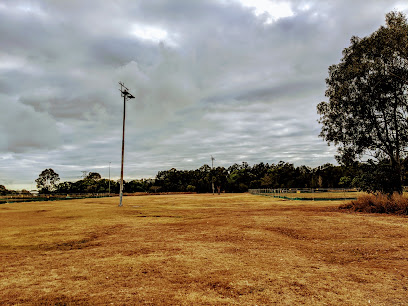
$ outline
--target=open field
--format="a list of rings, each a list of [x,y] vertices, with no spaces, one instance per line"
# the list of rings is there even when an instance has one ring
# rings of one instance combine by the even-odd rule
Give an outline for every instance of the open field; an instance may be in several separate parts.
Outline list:
[[[234,304],[245,305],[287,304],[340,305],[408,305],[408,218],[399,216],[346,213],[336,210],[341,201],[320,202],[292,201],[246,194],[224,194],[222,195],[177,195],[124,197],[124,207],[117,207],[118,198],[87,199],[67,201],[4,204],[0,205],[0,305],[34,305],[43,304],[71,305],[85,304],[212,305]]]

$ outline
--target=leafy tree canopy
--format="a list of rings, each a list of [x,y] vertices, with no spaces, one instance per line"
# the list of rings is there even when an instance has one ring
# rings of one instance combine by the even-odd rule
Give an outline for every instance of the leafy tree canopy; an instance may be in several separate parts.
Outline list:
[[[44,193],[48,193],[56,190],[57,188],[58,183],[60,179],[59,176],[53,169],[49,168],[42,171],[37,179],[35,180],[37,184],[37,188],[42,192]]]
[[[86,177],[86,179],[100,180],[102,178],[100,174],[95,172],[90,172]]]
[[[317,109],[322,127],[320,136],[328,142],[338,146],[338,161],[347,164],[365,155],[370,155],[379,161],[388,160],[392,169],[394,191],[402,192],[401,169],[401,159],[406,156],[406,150],[408,143],[408,24],[405,15],[399,12],[391,12],[386,15],[386,24],[370,35],[364,38],[352,37],[350,47],[343,50],[343,57],[340,63],[329,68],[329,76],[326,80],[327,87],[326,94],[330,101],[318,104]]]
[[[9,192],[8,191],[4,185],[0,185],[0,195],[5,195]]]

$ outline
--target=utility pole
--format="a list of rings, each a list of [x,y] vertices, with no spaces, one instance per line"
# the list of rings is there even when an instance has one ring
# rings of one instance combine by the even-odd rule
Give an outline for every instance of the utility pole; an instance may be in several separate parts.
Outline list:
[[[121,165],[121,170],[120,191],[120,200],[119,207],[122,207],[123,187],[123,179],[124,159],[124,155],[125,135],[125,129],[126,109],[126,101],[135,98],[132,94],[129,93],[129,89],[127,87],[126,88],[122,82],[119,82],[121,95],[122,98],[123,96],[123,104],[124,102],[123,111],[123,123],[122,144]]]
[[[108,180],[109,188],[109,197],[110,195],[110,168],[111,162],[109,162],[109,182]]]
[[[215,194],[214,185],[214,179],[212,175],[212,188],[213,196]],[[211,154],[212,165],[211,169],[213,170],[213,166],[214,168],[213,163],[215,159]]]

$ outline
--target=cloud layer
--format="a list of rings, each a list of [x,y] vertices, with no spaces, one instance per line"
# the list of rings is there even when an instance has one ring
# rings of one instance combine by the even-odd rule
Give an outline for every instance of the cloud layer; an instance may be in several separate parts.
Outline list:
[[[124,82],[136,98],[127,102],[125,177],[129,178],[154,177],[157,171],[173,167],[191,169],[210,163],[211,154],[216,158],[216,165],[226,166],[244,161],[251,163],[285,161],[314,166],[333,161],[334,148],[327,146],[318,136],[320,128],[317,123],[316,104],[323,100],[328,66],[339,61],[342,49],[348,46],[350,37],[368,35],[384,23],[385,14],[393,9],[408,10],[401,1],[319,1],[240,1],[236,0],[158,1],[95,1],[5,0],[0,5],[0,150],[0,183],[10,188],[35,188],[34,180],[43,169],[51,167],[65,180],[77,180],[83,170],[100,172],[106,178],[108,174],[108,164],[112,161],[112,178],[119,177],[123,102],[120,97],[118,81]]]

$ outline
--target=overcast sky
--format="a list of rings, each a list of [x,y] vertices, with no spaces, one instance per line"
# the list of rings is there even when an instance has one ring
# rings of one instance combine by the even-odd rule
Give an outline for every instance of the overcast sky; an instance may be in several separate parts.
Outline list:
[[[339,62],[343,48],[348,47],[351,36],[367,36],[384,24],[385,14],[395,9],[408,13],[407,1],[379,0],[286,1],[260,0],[106,0],[0,0],[0,183],[10,189],[36,189],[34,181],[42,170],[52,167],[60,176],[62,181],[74,181],[80,178],[82,171],[98,172],[107,179],[111,161],[111,179],[118,179],[120,174],[123,101],[120,95],[118,82],[123,81],[135,98],[127,102],[125,162],[125,179],[154,177],[158,171],[172,168],[195,169],[205,164],[211,164],[211,155],[215,157],[215,166],[226,166],[245,161],[251,164],[262,162],[275,163],[282,161],[314,167],[329,162],[334,163],[335,147],[329,147],[319,136],[320,128],[315,106],[323,100],[328,67]]]

